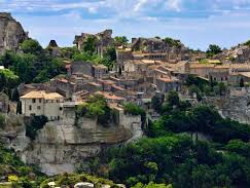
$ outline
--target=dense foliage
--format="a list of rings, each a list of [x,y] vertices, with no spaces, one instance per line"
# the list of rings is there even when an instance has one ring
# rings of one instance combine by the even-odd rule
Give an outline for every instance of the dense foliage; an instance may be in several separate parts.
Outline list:
[[[97,119],[97,122],[102,125],[107,126],[108,126],[111,120],[111,114],[112,112],[107,103],[105,99],[102,95],[93,95],[83,104],[78,106],[76,110],[77,119],[81,118],[79,117],[84,117]]]
[[[47,117],[43,116],[36,116],[32,117],[30,121],[26,126],[26,136],[30,138],[31,140],[35,140],[38,130],[42,129],[44,126],[48,121]]]
[[[162,117],[158,121],[149,123],[145,132],[148,136],[138,141],[124,146],[112,148],[101,156],[99,164],[108,164],[108,170],[109,178],[117,182],[122,182],[131,187],[147,187],[146,184],[153,185],[152,187],[170,187],[185,188],[198,188],[202,187],[206,188],[215,187],[235,187],[246,188],[250,186],[250,172],[249,168],[250,162],[250,129],[248,125],[243,124],[227,119],[223,119],[213,107],[205,106],[192,106],[190,103],[180,100],[176,92],[172,92],[166,97],[166,101],[161,105],[160,110]],[[133,105],[129,105],[130,112],[138,112]],[[203,134],[204,136],[200,138],[196,134]]]
[[[165,44],[166,43],[171,47],[175,47],[180,48],[181,47],[181,43],[180,40],[177,40],[167,37],[164,39]]]
[[[250,172],[249,168],[250,162],[250,158],[244,155],[245,149],[249,154],[249,144],[244,144],[248,146],[243,148],[244,150],[237,151],[236,146],[232,146],[233,142],[228,144],[223,152],[216,150],[211,144],[200,142],[194,144],[188,136],[174,135],[153,139],[145,138],[136,143],[132,143],[124,147],[114,149],[110,153],[109,159],[110,169],[110,176],[113,180],[126,182],[126,184],[131,186],[136,184],[139,182],[145,184],[151,181],[158,183],[173,184],[173,187],[198,188],[202,187],[206,188],[213,187],[250,187]]]
[[[250,40],[248,40],[248,41],[244,43],[246,45],[250,47]]]
[[[20,160],[14,153],[14,152],[8,149],[7,149],[0,144],[0,171],[1,181],[9,181],[13,183],[12,187],[13,186],[14,186],[18,188],[28,188],[37,187],[44,176],[36,168],[29,166],[26,165],[22,162]]]
[[[206,52],[208,58],[212,58],[213,56],[222,52],[222,49],[218,46],[219,45],[211,44]]]
[[[112,69],[116,60],[116,54],[115,47],[114,45],[110,45],[103,50],[103,54],[98,54],[97,49],[98,42],[97,38],[93,36],[90,36],[85,39],[85,40],[82,47],[82,51],[79,53],[75,53],[75,55],[73,55],[73,59],[75,60],[87,62],[90,62],[94,64],[102,64],[106,66],[109,70],[113,70]]]
[[[116,36],[114,39],[116,45],[121,46],[122,45],[126,45],[128,42],[129,41],[126,36]]]
[[[16,54],[10,51],[6,51],[0,58],[0,64],[14,72],[14,74],[18,76],[21,82],[29,83],[34,82],[44,82],[60,74],[66,73],[65,65],[64,64],[63,59],[54,57],[50,55],[48,51],[43,49],[38,42],[30,39],[25,41],[21,44],[21,48],[24,53],[20,54]]]

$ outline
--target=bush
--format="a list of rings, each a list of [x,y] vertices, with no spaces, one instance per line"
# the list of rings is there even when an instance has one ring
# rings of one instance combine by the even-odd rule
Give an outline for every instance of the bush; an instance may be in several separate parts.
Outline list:
[[[38,130],[42,129],[47,122],[48,122],[48,118],[44,116],[33,116],[29,124],[27,125],[26,126],[26,136],[30,138],[31,140],[35,140],[35,139],[37,135]]]
[[[144,110],[138,106],[132,103],[126,103],[128,104],[124,104],[124,107],[123,105],[125,113],[132,115],[140,115],[144,114]]]

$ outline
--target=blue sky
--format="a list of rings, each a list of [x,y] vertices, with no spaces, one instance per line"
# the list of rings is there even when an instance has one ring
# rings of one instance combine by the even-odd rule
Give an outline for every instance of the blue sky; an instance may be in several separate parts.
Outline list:
[[[31,37],[35,38],[45,47],[51,39],[55,39],[60,46],[71,46],[75,35],[82,32],[95,33],[110,27],[114,32],[113,36],[127,36],[128,38],[141,36],[146,37],[152,37],[157,36],[164,37],[168,36],[181,40],[185,45],[195,49],[201,49],[205,50],[209,44],[214,43],[227,48],[238,44],[250,39],[250,0],[0,0],[0,11],[11,12],[16,19],[22,23],[26,31],[29,31]]]

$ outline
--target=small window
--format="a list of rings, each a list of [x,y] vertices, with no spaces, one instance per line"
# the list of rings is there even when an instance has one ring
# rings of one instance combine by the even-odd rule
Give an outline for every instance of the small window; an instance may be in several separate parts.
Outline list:
[[[61,107],[58,109],[61,111],[64,109]]]
[[[59,101],[61,100],[56,100],[57,103],[61,102]]]
[[[32,103],[36,103],[36,99],[32,99]]]
[[[32,106],[30,104],[29,106],[29,110],[31,111],[32,110]]]
[[[42,99],[39,99],[39,103],[42,103]]]
[[[41,110],[41,106],[37,106],[37,110]]]

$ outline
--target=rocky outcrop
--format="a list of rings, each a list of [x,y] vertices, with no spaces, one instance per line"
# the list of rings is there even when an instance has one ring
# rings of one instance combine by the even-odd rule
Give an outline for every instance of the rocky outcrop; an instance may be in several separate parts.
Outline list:
[[[0,54],[4,52],[6,50],[11,50],[16,52],[19,48],[20,43],[24,41],[24,40],[28,38],[28,35],[24,30],[21,24],[14,19],[11,15],[10,13],[0,13]]]
[[[13,148],[25,163],[38,165],[44,173],[51,175],[65,173],[63,172],[73,173],[78,165],[83,163],[89,158],[97,156],[105,148],[115,144],[119,144],[136,140],[142,136],[141,123],[140,116],[130,116],[124,115],[120,117],[120,124],[115,125],[115,124],[105,127],[98,125],[96,121],[88,118],[80,118],[76,127],[74,118],[66,118],[60,121],[52,121],[47,123],[44,128],[39,131],[35,141],[30,141],[25,135],[25,123],[21,121],[22,117],[14,117],[12,118],[20,120],[17,127],[10,126],[6,127],[6,130],[0,131],[1,138],[5,138],[4,142],[9,148]]]
[[[243,123],[250,124],[250,93],[247,89],[243,88],[238,88],[240,89],[235,88],[230,90],[230,94],[224,97],[218,98],[209,98],[207,102],[209,103],[207,104],[214,104],[217,108],[221,115],[225,118],[230,118],[239,122]]]
[[[55,40],[51,40],[49,43],[49,44],[47,48],[51,56],[56,57],[62,57],[62,51],[60,47],[58,46],[56,41]]]
[[[225,50],[221,53],[217,55],[213,58],[218,59],[219,59],[223,62],[242,63],[250,63],[250,46],[245,44],[241,44],[237,46],[232,48],[229,50]]]

